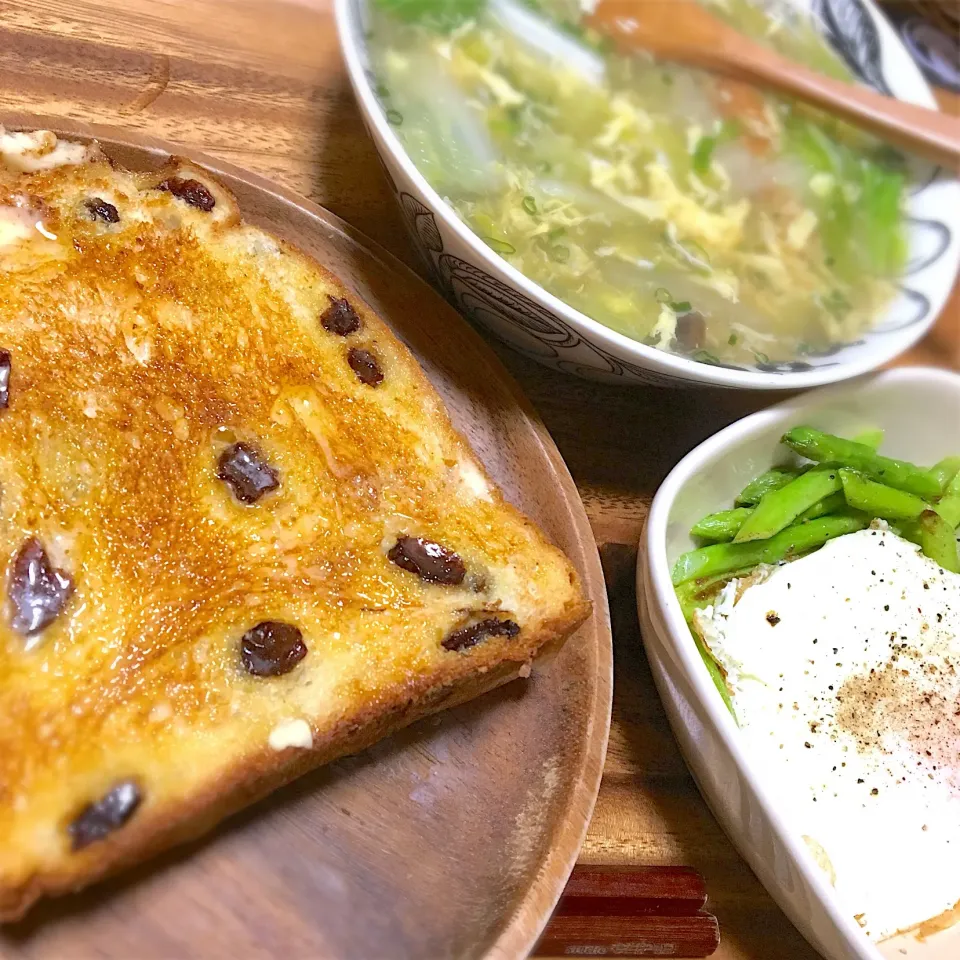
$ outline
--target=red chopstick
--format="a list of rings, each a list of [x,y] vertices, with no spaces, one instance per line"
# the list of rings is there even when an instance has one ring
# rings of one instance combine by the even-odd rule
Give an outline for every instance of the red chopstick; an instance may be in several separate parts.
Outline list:
[[[629,958],[653,957],[702,958],[712,955],[719,946],[719,928],[716,918],[705,910],[706,891],[703,879],[696,871],[685,867],[649,867],[633,868],[585,866],[575,868],[556,910],[534,952],[539,957],[602,956]]]

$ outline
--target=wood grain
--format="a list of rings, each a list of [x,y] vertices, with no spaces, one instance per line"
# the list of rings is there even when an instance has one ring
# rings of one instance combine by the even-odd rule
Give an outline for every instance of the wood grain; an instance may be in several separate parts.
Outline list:
[[[327,0],[291,4],[264,0],[0,0],[0,106],[116,124],[175,140],[261,173],[325,206],[411,264],[417,261],[350,93],[338,51]],[[731,846],[699,796],[674,743],[644,658],[637,625],[633,582],[636,545],[651,496],[672,465],[701,440],[728,423],[777,399],[773,395],[600,386],[562,376],[504,350],[497,350],[537,408],[573,474],[601,550],[614,624],[616,681],[613,724],[603,785],[581,858],[583,863],[690,864],[703,873],[722,934],[720,960],[813,960],[816,955],[796,933]],[[902,361],[960,368],[960,296],[956,292],[931,333]]]

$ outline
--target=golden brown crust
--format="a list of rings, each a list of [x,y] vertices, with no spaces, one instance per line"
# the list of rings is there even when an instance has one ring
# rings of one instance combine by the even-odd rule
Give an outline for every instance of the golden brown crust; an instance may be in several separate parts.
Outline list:
[[[78,581],[72,605],[32,651],[0,624],[0,920],[16,919],[41,895],[66,892],[208,830],[213,824],[313,767],[358,750],[425,715],[491,690],[555,649],[590,612],[572,567],[493,487],[414,359],[373,312],[312,259],[242,223],[234,199],[207,172],[174,160],[158,176],[134,176],[100,162],[22,177],[0,171],[0,208],[25,196],[57,239],[0,248],[0,346],[14,351],[11,407],[0,414],[0,564],[29,536],[41,536]],[[281,490],[253,510],[235,503],[212,473],[220,429],[235,439],[262,441],[284,478]],[[236,663],[237,636],[268,616],[297,622],[307,635],[310,653],[296,672],[264,681],[245,676]],[[146,797],[132,818],[107,838],[71,853],[64,828],[77,811],[125,775],[142,780]],[[461,588],[431,586],[385,560],[384,543],[406,533],[431,535],[458,548],[471,575]],[[460,653],[443,650],[440,639],[471,615],[516,618],[520,634],[490,638]],[[363,325],[347,339],[320,332],[316,319],[331,297],[348,298]],[[351,344],[373,352],[386,377],[375,389],[358,381],[346,358]],[[159,186],[172,177],[201,182],[216,202],[201,212]],[[309,722],[313,748],[268,746],[268,734],[289,719]],[[119,225],[87,222],[80,201],[100,193],[121,210]]]
[[[172,847],[199,838],[227,818],[310,771],[342,757],[353,755],[427,716],[463,704],[527,674],[524,668],[541,656],[549,656],[590,614],[590,605],[584,602],[564,619],[545,626],[543,634],[531,643],[527,658],[501,660],[453,679],[433,681],[381,707],[371,708],[341,725],[311,751],[286,751],[286,762],[278,763],[275,751],[265,750],[191,802],[171,810],[159,810],[97,846],[93,852],[70,868],[31,877],[27,883],[16,889],[0,889],[0,922],[17,921],[40,897],[68,894]]]

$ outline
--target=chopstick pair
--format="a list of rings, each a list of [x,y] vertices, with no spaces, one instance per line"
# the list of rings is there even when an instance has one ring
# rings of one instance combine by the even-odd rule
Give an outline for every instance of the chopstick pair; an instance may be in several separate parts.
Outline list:
[[[703,879],[695,870],[685,867],[643,867],[637,868],[578,866],[574,870],[556,910],[534,952],[534,956],[547,957],[587,956],[704,958],[714,953],[719,946],[719,926],[716,918],[705,910],[706,891]]]

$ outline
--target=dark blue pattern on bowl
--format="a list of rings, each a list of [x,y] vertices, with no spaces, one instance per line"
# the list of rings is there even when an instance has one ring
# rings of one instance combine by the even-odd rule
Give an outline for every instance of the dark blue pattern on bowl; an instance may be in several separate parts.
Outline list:
[[[865,7],[857,0],[814,0],[811,9],[820,26],[823,37],[840,56],[854,75],[873,88],[889,96],[892,92],[883,74],[882,54],[880,40],[876,26]]]

